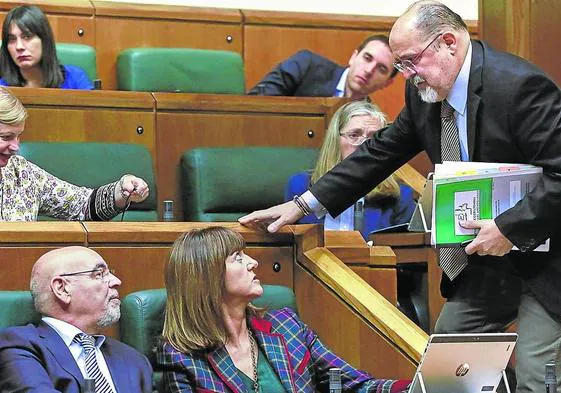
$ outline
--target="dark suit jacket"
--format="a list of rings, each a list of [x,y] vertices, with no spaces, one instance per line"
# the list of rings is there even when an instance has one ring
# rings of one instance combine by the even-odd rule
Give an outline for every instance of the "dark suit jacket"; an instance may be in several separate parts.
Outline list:
[[[552,315],[561,315],[561,181],[561,91],[551,79],[535,66],[516,56],[494,50],[481,41],[472,41],[472,58],[468,89],[467,114],[467,128],[469,157],[471,161],[494,162],[527,163],[543,167],[544,175],[533,191],[529,193],[515,206],[497,217],[495,221],[501,232],[523,252],[512,251],[503,258],[470,256],[469,263],[479,263],[499,270],[507,270],[522,277],[538,300]],[[433,163],[441,163],[440,138],[440,103],[430,104],[421,101],[414,86],[408,82],[406,86],[406,105],[392,125],[376,133],[353,154],[312,187],[311,191],[332,215],[336,215],[420,151],[426,150]],[[551,238],[551,249],[548,253],[530,252],[547,238]]]
[[[22,392],[53,393],[57,392],[74,393],[81,392],[81,386],[83,382],[83,376],[69,349],[56,331],[42,321],[38,326],[32,325],[6,328],[0,334],[0,392],[7,392],[17,391]],[[118,393],[152,393],[152,369],[147,359],[134,349],[120,342],[107,337],[101,348],[114,383]]]
[[[329,97],[333,96],[337,85],[345,68],[321,56],[307,50],[301,50],[276,66],[269,74],[247,93],[251,95],[280,96],[325,97]]]
[[[292,310],[285,308],[266,313],[263,319],[251,318],[251,328],[254,333],[257,343],[277,375],[287,393],[308,393],[329,391],[329,369],[333,367],[342,369],[342,391],[390,393],[405,391],[410,381],[378,379],[354,368],[325,347],[314,332],[303,323]],[[163,367],[165,392],[232,393],[239,393],[247,391],[225,347],[221,347],[207,352],[197,352],[186,354],[178,351],[168,343],[164,343],[158,347],[158,363]]]

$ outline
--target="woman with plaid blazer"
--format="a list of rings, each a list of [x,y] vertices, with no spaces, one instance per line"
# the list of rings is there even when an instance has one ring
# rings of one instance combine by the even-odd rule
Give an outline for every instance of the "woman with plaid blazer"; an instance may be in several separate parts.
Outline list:
[[[243,252],[245,245],[242,237],[230,229],[219,227],[210,227],[182,234],[175,242],[164,272],[167,291],[167,301],[162,342],[158,349],[158,362],[164,371],[163,385],[166,392],[272,392],[327,392],[329,387],[329,368],[336,367],[342,370],[342,391],[395,393],[406,389],[408,381],[399,381],[376,379],[364,372],[357,370],[326,348],[312,331],[288,308],[267,312],[249,303],[264,292],[254,271],[259,263]]]

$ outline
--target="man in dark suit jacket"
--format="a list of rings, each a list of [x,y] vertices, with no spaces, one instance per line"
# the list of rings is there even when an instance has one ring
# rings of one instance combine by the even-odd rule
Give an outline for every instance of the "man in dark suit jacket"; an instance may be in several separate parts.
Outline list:
[[[517,393],[543,390],[545,364],[554,359],[561,365],[561,241],[559,227],[561,220],[561,91],[551,79],[536,67],[521,58],[496,51],[481,41],[470,41],[467,27],[461,18],[444,5],[433,1],[421,1],[412,5],[394,24],[390,37],[390,44],[398,67],[407,79],[405,107],[391,126],[378,132],[355,152],[316,183],[295,202],[290,202],[243,217],[239,221],[245,225],[269,224],[268,231],[275,231],[282,225],[296,221],[309,209],[320,215],[326,209],[332,215],[338,214],[424,148],[434,163],[442,162],[440,109],[445,99],[454,108],[462,161],[528,163],[542,167],[544,172],[536,187],[512,208],[492,220],[466,221],[462,226],[479,230],[477,237],[465,249],[469,265],[452,281],[443,276],[441,288],[448,300],[441,313],[436,328],[436,332],[490,332],[499,330],[517,317],[519,338],[516,349]],[[551,240],[550,252],[531,252],[547,238]],[[520,251],[511,250],[514,244]],[[561,373],[557,373],[560,387]]]
[[[117,287],[122,283],[108,268],[101,256],[92,250],[82,247],[68,247],[49,252],[41,257],[32,268],[31,289],[35,307],[43,316],[40,324],[6,328],[0,334],[0,392],[20,391],[48,393],[53,392],[76,393],[85,391],[85,378],[98,385],[95,391],[127,393],[152,392],[152,369],[147,359],[134,349],[111,338],[97,335],[100,329],[117,321],[120,316],[120,303]],[[94,337],[94,347],[88,348],[77,340],[83,333]],[[93,353],[88,357],[90,348]]]
[[[382,35],[373,35],[366,38],[357,48],[350,57],[348,67],[341,66],[324,57],[307,50],[301,50],[279,64],[254,87],[247,94],[254,95],[281,96],[322,97],[346,97],[355,100],[363,99],[375,91],[389,86],[397,72],[393,67],[393,57],[390,50],[387,37]]]

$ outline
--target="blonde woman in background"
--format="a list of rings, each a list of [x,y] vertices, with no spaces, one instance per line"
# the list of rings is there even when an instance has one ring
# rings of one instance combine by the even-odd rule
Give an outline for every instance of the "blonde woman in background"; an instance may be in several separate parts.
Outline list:
[[[303,193],[322,176],[340,162],[351,154],[365,141],[370,138],[373,134],[387,125],[386,115],[375,105],[366,101],[353,101],[345,104],[336,111],[329,125],[315,168],[311,171],[302,172],[294,175],[289,179],[285,192],[285,201],[292,200],[295,196]],[[372,190],[363,198],[335,218],[327,214],[322,220],[326,229],[333,230],[360,230],[366,240],[370,231],[409,222],[415,207],[413,191],[409,186],[399,183],[393,174]],[[303,218],[297,223],[316,223],[321,222],[311,213]],[[356,213],[360,213],[362,224],[357,227]],[[362,203],[362,213],[354,211],[361,208]]]

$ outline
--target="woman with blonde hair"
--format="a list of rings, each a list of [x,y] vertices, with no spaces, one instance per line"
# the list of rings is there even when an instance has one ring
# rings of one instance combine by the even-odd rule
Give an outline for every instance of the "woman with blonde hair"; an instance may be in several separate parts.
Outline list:
[[[289,179],[285,192],[285,201],[292,200],[296,196],[305,192],[309,187],[341,161],[351,154],[365,141],[370,138],[373,134],[387,125],[386,115],[375,105],[366,101],[354,101],[345,104],[336,111],[330,123],[322,146],[314,170],[299,173],[294,175]],[[324,219],[325,229],[334,230],[360,230],[366,239],[371,231],[408,222],[412,216],[415,206],[413,190],[409,186],[399,183],[393,174],[372,190],[364,197],[337,217],[333,217],[327,214]],[[303,218],[298,223],[317,223],[320,221],[311,213]]]
[[[165,264],[164,271],[167,299],[162,341],[158,348],[157,359],[164,372],[163,387],[165,392],[226,392],[295,393],[328,392],[328,371],[332,366],[342,369],[342,391],[393,393],[404,390],[410,382],[377,379],[354,368],[325,347],[314,333],[288,308],[271,311],[256,308],[250,302],[264,293],[255,271],[259,263],[244,252],[245,243],[240,234],[223,227],[209,227],[190,231],[180,236],[174,243],[169,260]]]
[[[144,180],[129,174],[122,176],[119,180],[93,189],[74,185],[57,178],[43,169],[28,161],[22,156],[18,155],[20,138],[24,130],[27,112],[20,100],[4,88],[0,88],[0,221],[36,221],[39,214],[66,220],[110,220],[128,207],[129,203],[143,201],[149,194],[148,186]],[[69,162],[69,165],[78,164]]]

